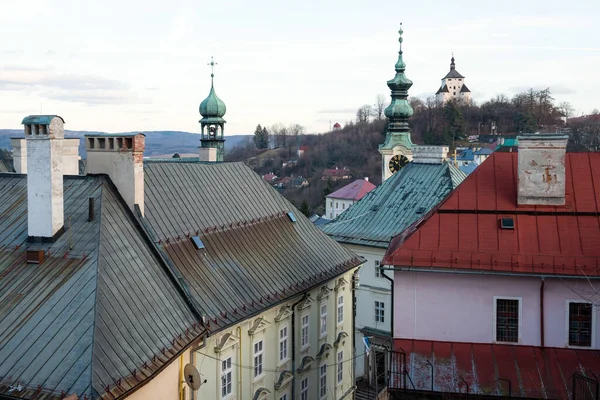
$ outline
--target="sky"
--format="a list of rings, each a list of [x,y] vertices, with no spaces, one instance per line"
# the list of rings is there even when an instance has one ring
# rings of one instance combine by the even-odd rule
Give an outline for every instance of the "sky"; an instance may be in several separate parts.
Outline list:
[[[414,82],[409,95],[425,99],[439,89],[441,79],[448,71],[452,51],[475,101],[482,102],[500,93],[509,96],[528,89],[550,88],[557,102],[569,101],[579,115],[600,107],[600,37],[597,26],[600,15],[600,1],[508,0],[501,2],[474,0],[365,1],[345,0],[306,0],[295,2],[276,0],[231,1],[227,0],[120,0],[0,0],[0,129],[21,129],[20,120],[28,114],[59,114],[66,120],[66,129],[114,132],[164,130],[199,132],[199,104],[210,92],[210,56],[215,58],[215,91],[227,106],[225,134],[252,134],[257,124],[302,124],[310,134],[329,131],[330,123],[352,121],[360,105],[374,103],[378,93],[390,97],[386,82],[393,77],[398,48],[398,27],[403,22],[404,38],[403,48],[407,77]]]

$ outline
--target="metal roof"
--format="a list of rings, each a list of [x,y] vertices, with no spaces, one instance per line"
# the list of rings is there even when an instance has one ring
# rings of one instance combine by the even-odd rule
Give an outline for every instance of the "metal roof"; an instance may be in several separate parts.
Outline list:
[[[456,69],[452,68],[446,75],[443,79],[452,78],[464,78]]]
[[[29,115],[22,120],[22,124],[30,125],[31,124],[48,125],[50,124],[52,119],[56,118],[60,118],[64,124],[65,122],[63,118],[57,115]]]
[[[329,280],[359,265],[362,260],[326,236],[256,173],[242,163],[170,163],[145,163],[145,221],[153,233],[155,241],[188,285],[192,296],[208,317],[210,331],[217,331],[279,302]],[[199,236],[206,248],[198,251],[189,236]],[[287,212],[294,212],[297,222],[291,222]]]
[[[341,199],[354,200],[359,200],[363,198],[366,194],[376,188],[376,186],[370,182],[366,180],[362,179],[355,180],[355,181],[326,196],[329,198]]]
[[[564,206],[547,206],[517,205],[518,153],[495,152],[484,162],[423,222],[406,230],[391,242],[384,261],[387,265],[449,269],[466,269],[470,270],[552,275],[600,276],[600,197],[595,188],[600,187],[600,153],[567,153],[565,159],[565,171],[566,177],[565,192],[566,198]],[[514,218],[515,228],[510,230],[499,229],[499,220],[502,216]]]
[[[431,391],[433,378],[433,391],[448,393],[467,393],[467,384],[469,394],[499,396],[518,398],[536,398],[565,399],[572,398],[573,374],[578,373],[589,377],[600,376],[600,350],[550,348],[516,345],[473,343],[459,343],[405,339],[394,339],[394,351],[406,353],[406,366],[399,362],[392,366],[391,389],[403,387],[402,372],[407,371],[406,388],[410,390]],[[508,381],[510,381],[512,392],[509,397]]]
[[[104,176],[64,177],[65,231],[55,243],[43,244],[27,242],[27,180],[25,175],[0,173],[0,393],[25,398],[60,398],[61,392],[112,399],[130,390],[158,371],[201,333],[196,318],[170,279],[168,273],[129,210],[110,181]],[[26,253],[29,249],[44,250],[46,260],[40,264],[27,264]],[[88,222],[88,200],[94,198],[95,218]],[[20,391],[10,391],[10,385],[24,388]]]
[[[392,237],[402,231],[430,210],[448,195],[467,176],[450,163],[430,164],[419,164],[411,162],[380,185],[331,222],[319,227],[326,233],[338,242],[363,245],[376,247],[387,248]],[[423,213],[416,213],[420,208],[424,209]]]

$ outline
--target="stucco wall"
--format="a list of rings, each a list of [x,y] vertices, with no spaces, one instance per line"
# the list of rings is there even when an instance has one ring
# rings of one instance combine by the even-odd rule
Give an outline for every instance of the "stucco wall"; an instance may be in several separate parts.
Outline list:
[[[180,359],[178,358],[174,361],[158,375],[148,383],[128,397],[128,399],[135,400],[149,400],[153,399],[160,400],[179,400],[179,394],[180,366]],[[184,400],[191,399],[191,395],[190,390],[185,383],[181,386],[185,392]],[[184,367],[189,362],[189,356],[190,352],[186,351],[181,357],[183,358],[182,363]]]
[[[326,212],[325,217],[331,219],[336,218],[340,214],[349,208],[354,204],[353,200],[334,198],[329,198],[329,196],[326,200]]]
[[[521,317],[520,344],[537,346],[541,345],[540,330],[540,278],[495,276],[487,275],[461,275],[419,272],[395,272],[395,306],[394,337],[447,341],[489,343],[494,342],[494,296],[516,297],[521,299]],[[545,347],[566,347],[568,342],[567,335],[567,300],[585,301],[576,293],[584,294],[591,289],[587,280],[565,280],[546,278],[544,293]],[[599,348],[597,339],[600,323],[596,306],[592,344],[593,348]],[[596,284],[596,290],[600,290],[600,284]]]

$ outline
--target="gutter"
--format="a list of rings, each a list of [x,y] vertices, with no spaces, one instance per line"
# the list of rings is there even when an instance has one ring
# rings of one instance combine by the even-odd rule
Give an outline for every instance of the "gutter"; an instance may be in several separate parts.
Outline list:
[[[381,270],[381,274],[384,278],[390,282],[391,286],[391,298],[392,298],[390,310],[391,312],[390,322],[391,326],[390,333],[390,345],[392,350],[394,347],[394,302],[395,304],[394,295],[394,280],[388,276],[386,274],[384,270]],[[391,374],[391,364],[388,359],[388,374]],[[390,376],[387,376],[387,382],[389,383]]]
[[[474,270],[452,269],[415,268],[413,267],[390,267],[388,268],[382,268],[382,270],[409,272],[422,272],[467,275],[494,275],[501,276],[524,277],[554,278],[571,279],[585,279],[600,280],[600,276],[591,276],[587,277],[578,275],[554,275],[534,273],[523,273],[501,272]]]
[[[544,325],[545,325],[544,320],[544,293],[545,281],[544,277],[542,277],[540,287],[540,344],[543,349],[545,346],[545,342]]]

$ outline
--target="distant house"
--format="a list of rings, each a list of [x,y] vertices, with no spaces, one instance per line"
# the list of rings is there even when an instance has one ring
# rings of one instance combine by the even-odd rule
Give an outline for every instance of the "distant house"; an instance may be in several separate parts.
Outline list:
[[[356,202],[363,198],[369,192],[377,187],[366,179],[359,179],[326,196],[326,211],[325,216],[330,219],[335,219],[340,214],[351,207]]]
[[[337,131],[341,129],[341,125],[337,122],[333,125],[333,131]]]
[[[297,156],[300,158],[304,157],[304,156],[309,149],[309,146],[300,146],[297,151]]]
[[[390,399],[412,397],[407,391],[432,391],[453,397],[458,393],[523,398],[579,399],[581,393],[589,393],[596,400],[600,367],[600,232],[600,195],[592,188],[600,178],[600,153],[565,153],[568,136],[535,134],[519,136],[519,152],[495,152],[433,211],[392,239],[381,264],[394,267],[392,368],[398,374],[389,382]]]
[[[346,167],[342,168],[341,169],[336,167],[337,168],[331,169],[325,169],[322,175],[322,180],[327,180],[331,179],[333,181],[343,180],[351,178],[351,174],[350,170]]]
[[[475,164],[479,165],[489,157],[493,152],[493,150],[487,147],[482,147],[474,152],[474,160]]]
[[[277,175],[276,175],[272,173],[269,173],[262,176],[262,178],[266,181],[270,183],[274,181],[278,178]]]
[[[297,176],[299,177],[292,177],[291,182],[291,186],[294,187],[305,187],[309,185],[309,181],[301,176]]]

